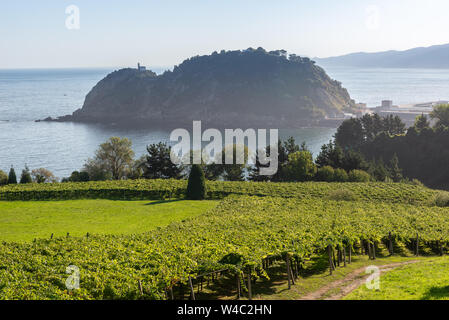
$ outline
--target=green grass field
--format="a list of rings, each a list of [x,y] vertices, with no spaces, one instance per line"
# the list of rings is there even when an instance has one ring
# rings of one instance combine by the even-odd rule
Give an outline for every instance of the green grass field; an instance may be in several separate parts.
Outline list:
[[[362,286],[345,297],[348,300],[449,300],[449,257],[443,257],[441,258],[429,258],[424,261],[411,265],[404,266],[386,273],[380,277],[380,291],[368,290],[366,286]]]
[[[69,200],[70,201],[16,202],[0,202],[0,241],[11,241],[16,242],[31,241],[35,238],[49,238],[52,233],[55,237],[64,236],[69,232],[71,236],[81,236],[87,233],[94,234],[129,234],[146,232],[156,228],[165,226],[176,221],[181,221],[187,218],[199,215],[216,205],[217,201],[123,201],[101,200]]]

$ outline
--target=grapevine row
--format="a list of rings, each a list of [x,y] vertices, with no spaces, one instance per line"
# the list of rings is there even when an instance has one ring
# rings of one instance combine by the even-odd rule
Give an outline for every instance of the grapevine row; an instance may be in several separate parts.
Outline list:
[[[326,197],[334,190],[347,190],[353,193],[358,200],[375,201],[384,201],[398,203],[427,204],[438,192],[424,187],[406,184],[384,183],[328,183],[324,182],[294,183],[237,182],[207,181],[207,195],[209,199],[219,199],[229,195],[249,195],[304,198],[317,197]],[[185,180],[129,180],[127,181],[114,181],[74,183],[30,184],[0,187],[0,200],[6,201],[29,200],[60,200],[83,199],[121,199],[125,200],[140,199],[152,199],[183,198],[187,184]]]
[[[449,209],[435,207],[376,202],[339,201],[311,198],[297,198],[232,196],[225,199],[215,208],[203,215],[146,234],[111,236],[92,236],[81,238],[64,238],[41,240],[28,244],[4,243],[0,245],[0,298],[13,299],[104,299],[112,298],[129,299],[145,298],[150,299],[167,299],[170,289],[181,284],[186,284],[200,275],[225,269],[240,274],[249,270],[256,276],[264,276],[267,258],[282,258],[290,256],[297,263],[317,253],[325,253],[328,248],[355,246],[362,241],[373,244],[385,240],[390,233],[395,241],[409,241],[419,235],[419,239],[423,244],[435,241],[446,245],[449,241]],[[65,288],[66,267],[70,265],[76,265],[80,270],[81,281],[79,290],[69,291]]]

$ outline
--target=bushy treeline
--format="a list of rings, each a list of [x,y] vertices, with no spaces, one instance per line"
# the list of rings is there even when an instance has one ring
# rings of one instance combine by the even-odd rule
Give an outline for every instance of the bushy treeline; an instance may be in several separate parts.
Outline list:
[[[272,176],[263,176],[259,174],[261,166],[257,158],[254,165],[249,165],[249,149],[244,146],[245,164],[218,164],[205,161],[198,165],[207,180],[240,181],[248,180],[253,181],[291,182],[310,181],[349,182],[347,181],[362,182],[375,180],[371,174],[364,172],[368,167],[360,154],[350,152],[338,154],[339,149],[332,144],[323,146],[323,150],[315,162],[312,155],[305,144],[298,145],[292,137],[287,140],[278,142],[278,171]],[[192,165],[177,165],[171,162],[171,147],[164,143],[151,144],[147,148],[147,154],[135,160],[131,142],[127,139],[113,137],[99,147],[94,158],[87,160],[82,170],[73,172],[71,176],[62,180],[64,182],[79,182],[112,180],[135,179],[187,179],[191,171]],[[223,157],[222,163],[225,163],[226,148],[233,148],[234,160],[236,156],[237,145],[226,147],[217,157]],[[337,158],[330,160],[334,153]],[[190,153],[191,160],[193,157],[194,151]],[[270,152],[268,147],[266,152]]]
[[[388,180],[398,182],[402,180],[401,170],[399,166],[397,157],[393,157],[389,166],[384,165],[381,161],[367,162],[362,154],[353,150],[345,150],[333,142],[323,146],[321,152],[315,160],[305,144],[298,145],[292,137],[284,141],[278,141],[278,170],[273,176],[264,176],[259,174],[262,166],[256,156],[255,165],[249,165],[249,149],[244,146],[245,164],[218,164],[205,161],[198,166],[203,172],[206,180],[243,181],[301,182],[308,181],[351,182],[383,181]],[[131,141],[125,138],[112,137],[107,141],[100,145],[93,158],[88,159],[80,171],[74,171],[70,177],[63,178],[61,182],[77,182],[137,179],[188,179],[192,165],[176,165],[171,160],[171,147],[163,142],[147,146],[147,154],[135,159]],[[22,174],[21,183],[36,182],[55,182],[54,176],[48,170],[42,169],[34,170],[30,173],[27,167]],[[232,147],[235,160],[237,146],[233,145],[225,148],[217,157],[223,157],[222,163],[224,163],[226,148]],[[12,168],[9,176],[15,176]],[[269,146],[265,152],[270,153]],[[189,156],[193,158],[193,151]]]
[[[430,116],[433,121],[433,126],[427,116],[421,115],[417,117],[414,125],[406,130],[404,124],[400,124],[399,119],[394,117],[382,118],[377,115],[367,115],[362,118],[347,120],[339,128],[335,137],[335,146],[340,149],[339,153],[343,152],[351,152],[358,153],[373,164],[369,170],[376,179],[388,178],[396,181],[402,179],[402,175],[407,179],[417,179],[430,187],[444,189],[449,189],[449,105],[436,106]],[[390,167],[384,166],[384,161],[390,161]]]
[[[14,167],[11,167],[8,174],[1,170],[0,171],[0,186],[4,185],[15,184],[19,183],[22,184],[26,184],[36,182],[34,183],[56,182],[57,178],[48,170],[44,168],[35,169],[31,171],[26,164],[23,170],[18,181]]]
[[[351,149],[345,150],[331,140],[328,144],[322,146],[320,153],[314,161],[312,154],[304,143],[300,146],[296,144],[294,138],[290,138],[284,142],[278,141],[278,157],[279,168],[276,174],[272,176],[259,176],[259,170],[262,166],[257,160],[255,167],[251,171],[249,179],[255,181],[294,182],[314,181],[335,182],[357,182],[382,181],[401,182],[403,180],[397,157],[393,157],[389,166],[385,165],[381,162],[368,162],[362,153]],[[267,148],[267,153],[269,153],[269,148]]]

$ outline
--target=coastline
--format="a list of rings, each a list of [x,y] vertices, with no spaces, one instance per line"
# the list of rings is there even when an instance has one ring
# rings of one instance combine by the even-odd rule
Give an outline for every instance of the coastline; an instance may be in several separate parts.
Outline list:
[[[211,128],[224,129],[249,128],[273,128],[285,130],[292,129],[319,128],[329,128],[336,129],[345,119],[341,118],[331,119],[327,118],[317,119],[303,119],[290,121],[274,119],[268,121],[260,120],[230,119],[210,119],[206,120],[200,119],[188,119],[180,121],[176,120],[144,119],[116,119],[107,121],[95,119],[78,119],[71,116],[65,116],[56,118],[48,117],[41,120],[36,120],[33,122],[52,122],[65,123],[96,124],[108,127],[137,128],[143,129],[147,128],[169,129],[175,129],[181,127],[191,127],[193,121],[202,121],[202,124]]]

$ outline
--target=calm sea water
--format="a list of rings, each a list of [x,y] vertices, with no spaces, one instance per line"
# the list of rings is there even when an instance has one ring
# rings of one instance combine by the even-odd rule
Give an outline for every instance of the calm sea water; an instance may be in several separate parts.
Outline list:
[[[54,117],[69,114],[82,106],[85,96],[96,83],[113,70],[109,69],[68,69],[66,70],[0,70],[0,169],[7,171],[12,164],[19,173],[26,163],[31,169],[43,167],[47,168],[61,178],[69,175],[74,170],[80,169],[87,158],[93,156],[98,145],[112,136],[127,137],[132,140],[136,156],[144,155],[147,144],[169,140],[169,132],[147,129],[122,129],[93,125],[66,123],[35,123],[34,120],[50,116]],[[366,102],[370,106],[377,106],[382,99],[392,99],[396,103],[401,104],[442,99],[449,99],[449,70],[362,69],[327,68],[328,73],[335,79],[341,81],[357,101]],[[298,142],[305,141],[315,155],[319,152],[321,145],[328,142],[335,133],[335,129],[323,128],[306,128],[294,130],[284,130],[280,132],[281,139],[293,135]]]
[[[367,103],[368,107],[376,107],[380,105],[382,100],[393,100],[394,104],[398,105],[443,100],[449,100],[449,70],[445,69],[393,69],[373,68],[369,69],[357,68],[335,67],[325,67],[325,69],[332,78],[342,82],[343,86],[348,89],[352,98],[359,102]]]

